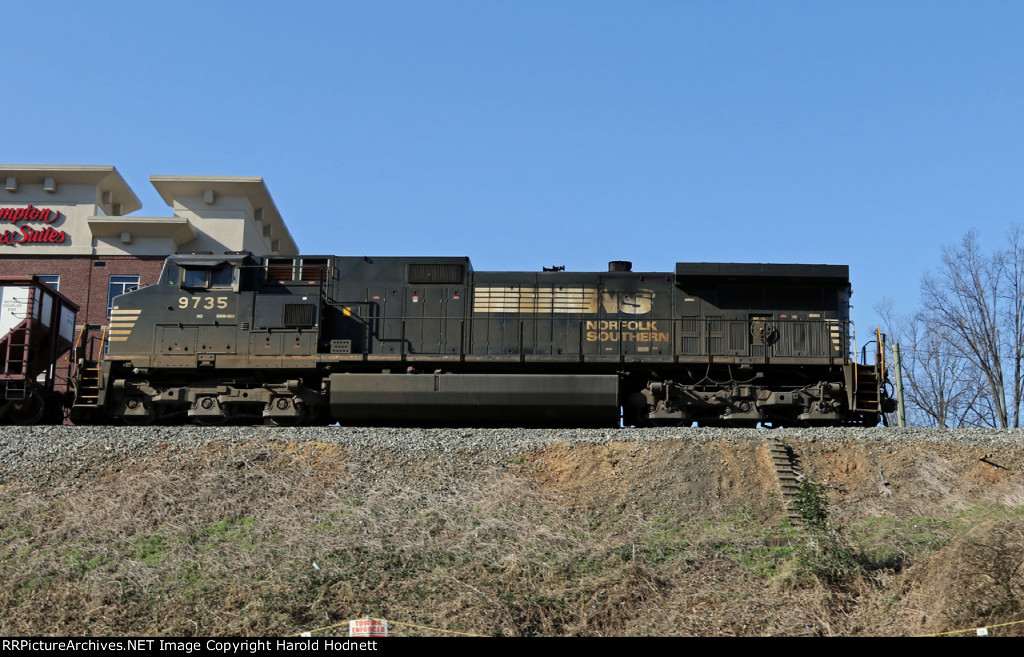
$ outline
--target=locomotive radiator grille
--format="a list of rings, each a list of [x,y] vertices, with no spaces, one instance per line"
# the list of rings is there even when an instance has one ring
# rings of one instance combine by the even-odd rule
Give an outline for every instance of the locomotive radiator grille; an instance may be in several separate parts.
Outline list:
[[[314,324],[315,310],[314,304],[284,304],[284,311],[283,324],[288,327],[311,326]]]
[[[460,264],[430,263],[412,263],[408,265],[407,276],[409,284],[427,284],[431,283],[444,284],[459,284],[463,282],[464,274],[464,267]]]
[[[510,286],[508,287],[476,287],[474,293],[473,311],[479,313],[503,313],[592,314],[598,312],[599,298],[597,286],[558,287],[554,286]]]

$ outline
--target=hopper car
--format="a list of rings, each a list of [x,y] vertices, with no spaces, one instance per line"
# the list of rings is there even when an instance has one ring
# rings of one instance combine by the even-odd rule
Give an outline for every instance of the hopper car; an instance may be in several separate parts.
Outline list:
[[[0,276],[0,424],[27,425],[41,423],[57,424],[63,421],[66,408],[69,404],[66,379],[61,376],[66,369],[59,366],[59,359],[71,349],[78,306],[37,277],[31,276]]]

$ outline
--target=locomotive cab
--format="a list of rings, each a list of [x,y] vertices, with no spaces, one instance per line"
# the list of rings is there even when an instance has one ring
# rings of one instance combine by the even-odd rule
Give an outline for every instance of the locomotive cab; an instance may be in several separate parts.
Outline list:
[[[191,254],[168,258],[159,279],[162,285],[177,286],[186,291],[193,292],[205,290],[228,290],[239,292],[244,279],[242,273],[256,267],[256,261],[247,251],[216,256],[211,254]],[[245,287],[251,288],[251,283]]]
[[[221,254],[181,254],[167,259],[158,283],[117,297],[112,305],[107,352],[101,363],[94,415],[120,417],[131,423],[188,420],[203,424],[263,421],[290,424],[323,416],[327,405],[320,400],[321,384],[315,364],[322,286],[328,270],[327,259],[288,259],[287,272],[283,259],[258,260],[247,252]]]

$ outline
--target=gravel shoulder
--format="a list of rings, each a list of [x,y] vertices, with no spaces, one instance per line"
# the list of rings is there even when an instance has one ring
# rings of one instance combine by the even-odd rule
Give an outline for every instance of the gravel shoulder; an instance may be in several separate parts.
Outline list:
[[[566,494],[619,504],[665,497],[686,505],[687,498],[705,508],[709,499],[719,499],[722,507],[773,497],[775,484],[764,441],[777,437],[792,447],[804,474],[823,484],[837,507],[863,515],[929,512],[946,507],[987,502],[1024,504],[1024,430],[849,429],[845,428],[778,430],[710,429],[527,430],[523,429],[430,429],[329,427],[309,428],[251,427],[59,427],[0,428],[0,487],[16,484],[50,488],[79,487],[118,471],[190,469],[198,455],[224,461],[286,457],[326,471],[343,467],[368,480],[384,472],[407,471],[408,477],[429,479],[430,469],[441,467],[452,476],[472,478],[489,469],[513,467]]]

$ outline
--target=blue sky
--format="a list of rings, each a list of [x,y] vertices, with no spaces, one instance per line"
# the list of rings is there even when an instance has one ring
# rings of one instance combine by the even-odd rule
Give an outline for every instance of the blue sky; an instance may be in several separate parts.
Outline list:
[[[917,305],[920,277],[939,262],[941,249],[975,227],[988,247],[997,248],[1007,227],[1021,221],[1021,158],[1024,151],[1024,2],[817,2],[495,1],[89,2],[11,0],[4,5],[3,131],[0,135],[0,160],[8,163],[115,164],[140,197],[145,215],[171,214],[147,181],[150,174],[263,175],[302,252],[347,255],[469,255],[478,271],[564,265],[573,270],[603,270],[610,259],[632,259],[637,270],[670,271],[676,261],[849,263],[854,286],[855,317],[862,334],[877,321],[872,308],[887,295],[906,311]]]

